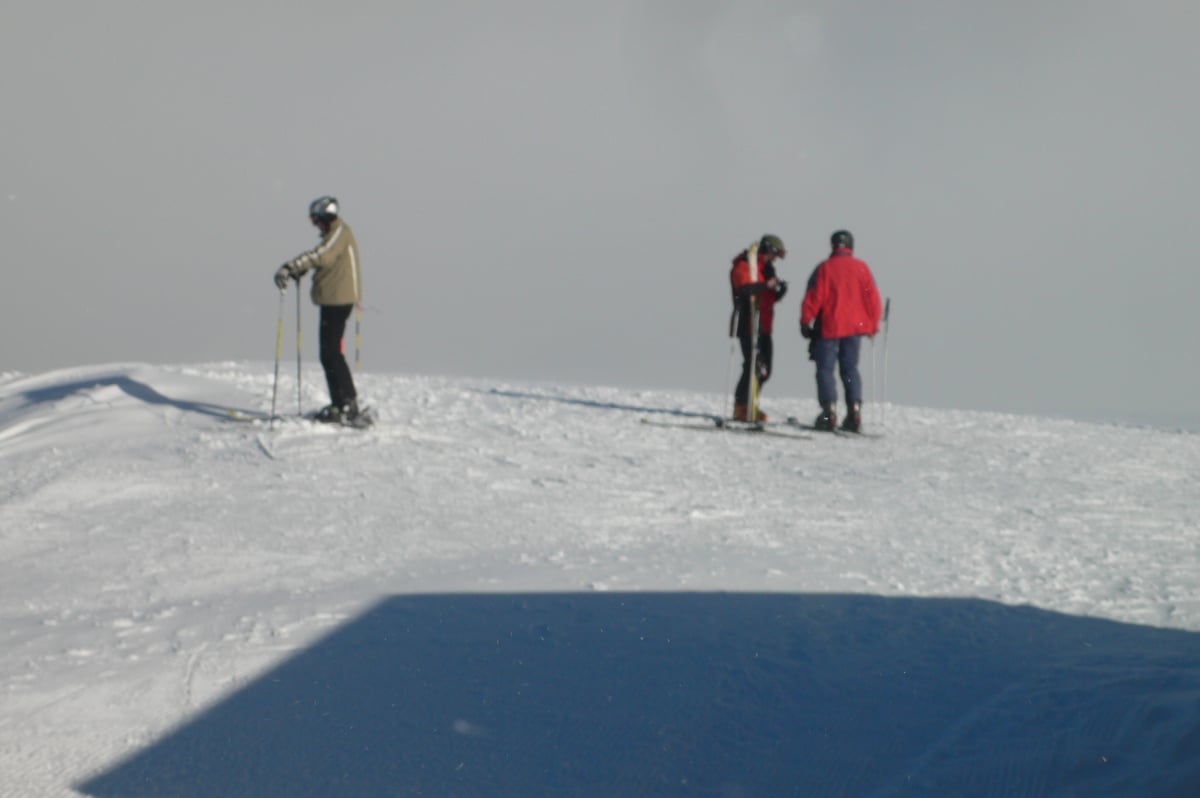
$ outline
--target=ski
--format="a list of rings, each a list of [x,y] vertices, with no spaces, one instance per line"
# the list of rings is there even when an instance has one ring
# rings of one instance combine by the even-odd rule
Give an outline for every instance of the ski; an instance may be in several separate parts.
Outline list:
[[[829,433],[839,437],[874,439],[878,439],[883,437],[882,433],[866,432],[855,432],[839,428],[835,428],[831,430],[819,429],[812,423],[803,422],[795,417],[788,417],[785,423],[789,427],[800,430],[812,432]]]
[[[640,418],[641,424],[669,428],[695,430],[699,431],[734,432],[773,437],[779,437],[800,440],[810,440],[812,436],[782,429],[778,426],[771,426],[761,423],[743,422],[716,416],[712,416],[705,421],[690,422],[686,421],[668,421],[646,418]]]
[[[230,408],[226,408],[224,420],[234,422],[252,423],[257,422],[268,422],[272,420],[272,416],[266,413],[248,412]],[[275,416],[276,421],[284,417]]]
[[[317,418],[318,411],[311,411],[300,416],[273,416],[263,413],[254,413],[232,409],[226,409],[222,420],[231,422],[244,423],[260,423],[305,421],[310,423],[344,427],[356,429],[366,429],[374,426],[377,420],[377,415],[371,407],[364,407],[360,411],[358,416],[352,420],[322,421]]]

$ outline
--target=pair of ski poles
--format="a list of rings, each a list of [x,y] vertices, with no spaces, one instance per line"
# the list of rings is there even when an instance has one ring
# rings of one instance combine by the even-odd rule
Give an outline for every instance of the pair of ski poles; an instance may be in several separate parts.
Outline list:
[[[280,294],[274,372],[273,390],[270,423],[272,429],[276,416],[280,362],[282,357],[282,346],[284,327],[284,304],[286,288],[282,288]],[[297,353],[296,357],[297,373],[297,414],[302,416],[302,341],[301,326],[302,308],[301,293],[299,289],[299,281],[297,281],[296,304],[296,331]],[[361,305],[355,304],[355,371],[361,368]]]
[[[287,288],[281,288],[279,294],[280,300],[277,327],[277,337],[274,370],[274,377],[270,424],[272,429],[276,418],[280,362],[282,357],[282,346],[284,327],[284,302]],[[297,308],[296,329],[297,353],[296,357],[297,371],[297,399],[298,415],[302,415],[302,362],[301,358],[302,348],[301,321],[301,293],[297,282]]]

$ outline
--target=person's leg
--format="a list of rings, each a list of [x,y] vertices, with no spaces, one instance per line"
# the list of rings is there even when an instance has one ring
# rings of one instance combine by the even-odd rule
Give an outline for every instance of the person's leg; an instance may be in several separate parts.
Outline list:
[[[739,334],[739,341],[743,358],[741,374],[735,390],[735,404],[744,415],[746,405],[748,401],[750,372],[751,350],[751,340],[749,336]],[[738,413],[735,409],[735,418]]]
[[[757,381],[754,417],[750,418],[750,412],[747,407],[746,420],[760,422],[766,422],[768,418],[761,408],[762,390],[764,385],[771,376],[773,356],[773,343],[771,335],[762,333],[758,336],[757,351],[755,355],[755,369]]]
[[[858,366],[861,349],[862,336],[851,336],[840,339],[839,356],[839,371],[843,386],[847,412],[842,427],[847,430],[857,432],[861,430],[862,382]]]
[[[837,391],[835,373],[838,351],[838,339],[816,339],[813,344],[812,353],[816,366],[816,382],[818,402],[823,406],[829,403],[837,403]]]
[[[861,348],[861,336],[854,335],[839,339],[838,356],[839,371],[844,391],[844,396],[848,406],[855,404],[862,405],[862,382],[858,366]]]
[[[814,339],[811,349],[811,353],[816,365],[817,398],[822,410],[814,425],[821,429],[832,429],[836,424],[837,390],[835,372],[838,354],[838,339]]]
[[[339,409],[356,399],[356,392],[351,372],[342,352],[342,342],[347,321],[354,305],[321,306],[319,339],[320,347],[320,360],[324,371],[332,405]]]
[[[758,341],[758,347],[757,366],[760,389],[769,379],[772,373],[773,367],[773,340],[771,334],[760,334]]]

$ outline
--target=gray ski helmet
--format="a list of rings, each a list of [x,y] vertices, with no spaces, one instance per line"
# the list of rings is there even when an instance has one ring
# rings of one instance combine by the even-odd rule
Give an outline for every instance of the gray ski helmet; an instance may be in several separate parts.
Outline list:
[[[786,257],[786,249],[780,237],[771,234],[767,234],[762,237],[759,244],[759,251],[768,254],[776,255],[781,258]]]
[[[846,230],[838,230],[831,235],[831,246],[833,249],[844,248],[853,250],[854,246],[854,239],[851,233]]]
[[[310,204],[309,209],[309,213],[310,217],[319,221],[329,221],[338,217],[339,211],[338,201],[334,197],[326,195],[313,200]]]

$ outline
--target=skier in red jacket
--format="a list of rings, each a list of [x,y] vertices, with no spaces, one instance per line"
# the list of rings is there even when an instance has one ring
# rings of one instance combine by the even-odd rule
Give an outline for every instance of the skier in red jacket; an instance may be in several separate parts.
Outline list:
[[[862,383],[858,368],[862,336],[872,337],[878,332],[882,311],[881,298],[869,267],[853,254],[854,241],[850,231],[840,230],[831,235],[832,255],[817,267],[810,279],[801,308],[800,328],[803,336],[811,340],[810,353],[816,364],[817,393],[821,411],[813,425],[819,430],[832,430],[837,426],[837,388],[834,376],[835,363],[839,370],[848,412],[841,428],[853,432],[861,432]]]
[[[749,250],[742,251],[733,261],[730,277],[736,323],[736,334],[739,339],[743,356],[742,374],[736,388],[734,419],[742,421],[767,421],[767,416],[756,408],[752,420],[748,406],[752,358],[756,363],[757,380],[760,387],[770,378],[773,358],[772,328],[775,302],[786,294],[787,283],[777,278],[774,260],[786,257],[786,250],[782,241],[778,236],[767,234],[758,243],[754,267],[750,263]],[[753,296],[758,298],[758,330],[754,332],[751,328]],[[755,357],[753,334],[757,332],[757,352]]]

